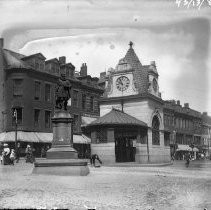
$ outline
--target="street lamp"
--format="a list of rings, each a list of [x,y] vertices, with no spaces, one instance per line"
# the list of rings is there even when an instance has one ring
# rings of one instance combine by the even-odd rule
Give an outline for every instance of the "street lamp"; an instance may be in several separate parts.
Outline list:
[[[15,151],[17,154],[17,109],[14,109],[13,114],[13,116],[15,120]]]

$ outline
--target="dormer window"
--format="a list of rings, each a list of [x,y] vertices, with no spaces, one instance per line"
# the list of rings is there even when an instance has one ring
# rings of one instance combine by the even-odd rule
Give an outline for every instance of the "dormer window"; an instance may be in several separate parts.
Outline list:
[[[154,77],[153,82],[153,88],[155,92],[157,92],[158,86],[156,79]]]

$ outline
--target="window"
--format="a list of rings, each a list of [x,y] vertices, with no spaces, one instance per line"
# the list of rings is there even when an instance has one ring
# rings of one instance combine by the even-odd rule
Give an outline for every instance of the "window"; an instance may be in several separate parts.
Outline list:
[[[169,146],[170,144],[170,133],[166,132],[164,134],[164,144],[165,146]]]
[[[35,69],[38,70],[39,70],[40,67],[39,62],[40,61],[35,60]]]
[[[73,91],[73,107],[78,107],[78,91],[74,90]]]
[[[51,64],[51,73],[54,74],[55,74],[55,65],[53,64]]]
[[[99,112],[100,111],[99,102],[100,101],[96,100],[96,104],[95,108],[96,110],[94,111]]]
[[[34,99],[36,100],[40,100],[40,97],[41,93],[40,95],[41,91],[41,83],[37,81],[35,81],[35,92]]]
[[[45,101],[50,102],[51,98],[50,95],[51,97],[51,85],[49,84],[45,84]]]
[[[106,143],[107,141],[107,132],[106,128],[99,128],[96,133],[96,143]]]
[[[85,110],[86,108],[86,95],[84,94],[82,94],[82,109]]]
[[[74,115],[73,124],[73,131],[77,133],[79,129],[79,116],[78,115]]]
[[[94,109],[94,97],[92,95],[90,98],[90,111],[93,111]]]
[[[44,63],[42,63],[44,62],[40,63],[40,70],[42,70],[43,71],[45,67]]]
[[[152,144],[157,145],[161,144],[160,143],[160,139],[159,128],[159,120],[157,116],[154,116],[152,122]]]
[[[57,65],[56,70],[56,75],[59,76],[59,67]]]
[[[183,134],[176,134],[176,143],[179,144],[183,144]]]
[[[13,95],[16,96],[22,96],[23,94],[23,79],[14,79],[13,82]]]
[[[34,111],[34,127],[39,127],[39,122],[40,110],[36,109]]]
[[[12,113],[13,113],[12,124],[15,125],[16,121],[16,117],[17,119],[17,123],[18,125],[22,125],[23,121],[23,109],[19,107],[15,108],[13,108]]]
[[[50,128],[51,112],[49,111],[45,111],[45,128]]]

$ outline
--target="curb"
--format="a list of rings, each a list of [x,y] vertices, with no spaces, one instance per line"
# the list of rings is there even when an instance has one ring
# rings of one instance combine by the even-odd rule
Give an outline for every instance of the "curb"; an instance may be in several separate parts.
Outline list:
[[[143,164],[139,163],[141,164],[137,163],[138,164],[130,163],[126,164],[126,163],[121,164],[117,163],[113,164],[103,165],[105,167],[163,167],[173,165],[173,163],[171,162],[169,163],[155,164],[151,163],[153,164]]]

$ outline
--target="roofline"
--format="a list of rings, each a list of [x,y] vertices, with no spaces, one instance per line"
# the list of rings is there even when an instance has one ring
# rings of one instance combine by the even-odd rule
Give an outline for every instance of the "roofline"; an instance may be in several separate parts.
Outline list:
[[[142,99],[146,98],[149,98],[155,100],[160,103],[163,104],[164,104],[164,101],[161,99],[151,94],[147,93],[139,93],[141,94],[127,96],[113,97],[108,98],[107,96],[106,98],[104,97],[100,98],[100,102],[106,102],[110,101],[109,102],[122,100],[126,99],[125,100],[131,99],[144,98]]]
[[[46,60],[45,63],[59,63],[59,60],[56,58],[51,58],[53,59]]]
[[[115,126],[120,126],[135,127],[133,126],[147,128],[149,127],[146,125],[142,125],[134,123],[135,124],[131,124],[127,123],[129,124],[124,123],[126,124],[122,123],[111,123],[97,124],[99,123],[95,124],[90,123],[90,124],[83,126],[85,127],[89,127],[90,129],[90,127],[105,126],[105,127],[110,126],[108,127]]]
[[[9,71],[13,71],[17,72],[17,70],[22,71],[26,71],[23,73],[34,73],[38,74],[36,73],[43,75],[41,74],[46,75],[47,75],[53,78],[57,79],[60,77],[52,74],[50,74],[47,72],[38,71],[32,68],[17,68],[11,67],[13,68],[6,68],[7,73]],[[86,87],[87,90],[94,90],[95,92],[99,92],[103,93],[104,91],[104,90],[97,88],[89,86],[90,85],[82,84],[82,83],[79,79],[78,81],[76,77],[75,79],[68,78],[69,81],[73,83],[79,83],[81,87]]]
[[[40,54],[41,55],[42,55],[45,60],[47,58],[40,52],[41,53],[37,53],[27,56],[26,55],[23,59],[22,57],[21,60],[25,60],[31,57],[34,57]]]

